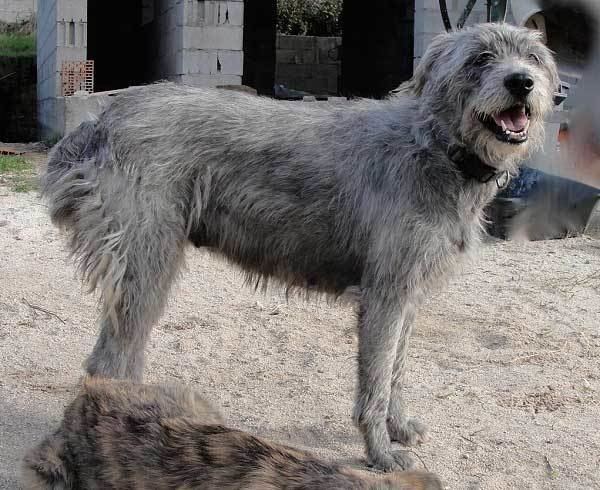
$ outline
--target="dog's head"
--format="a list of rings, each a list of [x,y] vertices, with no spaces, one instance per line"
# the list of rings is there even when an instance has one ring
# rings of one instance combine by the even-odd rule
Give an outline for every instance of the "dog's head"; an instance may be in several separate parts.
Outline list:
[[[498,168],[510,168],[544,141],[544,118],[553,106],[553,95],[559,83],[556,66],[551,52],[541,41],[541,36],[538,32],[505,24],[481,24],[460,31],[440,35],[432,41],[408,86],[411,91],[425,102],[426,108],[450,137],[465,145],[485,162]]]

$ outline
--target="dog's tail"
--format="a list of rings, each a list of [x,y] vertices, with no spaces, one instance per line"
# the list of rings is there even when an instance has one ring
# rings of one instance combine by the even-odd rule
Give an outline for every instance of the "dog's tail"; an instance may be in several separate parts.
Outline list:
[[[96,121],[86,121],[60,141],[50,152],[46,170],[41,179],[41,189],[42,195],[48,203],[50,215],[53,223],[62,226],[68,226],[79,201],[91,192],[93,187],[96,168],[95,162],[97,155],[99,135]]]
[[[22,466],[22,485],[25,490],[68,490],[73,488],[73,478],[65,461],[65,446],[63,437],[60,431],[48,437],[40,444],[36,447],[32,449],[25,455]]]

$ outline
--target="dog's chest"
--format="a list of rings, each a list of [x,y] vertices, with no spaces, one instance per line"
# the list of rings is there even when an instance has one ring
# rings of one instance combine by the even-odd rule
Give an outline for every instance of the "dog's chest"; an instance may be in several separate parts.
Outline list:
[[[483,207],[479,203],[475,204],[471,201],[468,206],[461,205],[458,209],[456,215],[459,219],[448,223],[444,230],[444,249],[443,254],[446,260],[451,263],[474,251],[481,241],[484,231],[484,218]]]
[[[449,229],[448,238],[456,254],[461,255],[470,252],[480,243],[484,228],[484,207],[493,197],[493,193],[486,188],[478,189],[478,192],[466,192],[461,195],[457,203],[457,210],[456,214],[459,218],[457,223]]]
[[[451,243],[454,249],[454,254],[461,255],[468,253],[473,250],[480,241],[482,232],[482,222],[479,216],[475,217],[469,222],[464,222],[460,224],[450,238]]]

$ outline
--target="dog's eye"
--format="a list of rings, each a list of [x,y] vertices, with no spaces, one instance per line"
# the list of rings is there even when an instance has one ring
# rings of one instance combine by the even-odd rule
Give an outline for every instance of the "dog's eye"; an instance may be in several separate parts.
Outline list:
[[[541,65],[542,63],[542,62],[539,56],[533,53],[532,52],[529,56],[529,59],[533,60],[535,63]]]
[[[483,66],[487,64],[492,61],[495,57],[493,53],[489,52],[483,52],[476,56],[473,60],[473,65],[478,66]]]

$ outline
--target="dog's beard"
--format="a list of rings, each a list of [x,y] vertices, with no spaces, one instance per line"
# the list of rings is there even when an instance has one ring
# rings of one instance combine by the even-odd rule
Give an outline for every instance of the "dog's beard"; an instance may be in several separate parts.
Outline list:
[[[490,116],[498,127],[503,130],[501,123],[506,124],[511,133],[504,138],[500,134],[499,130],[483,119],[482,114],[488,114],[484,108],[470,106],[464,110],[459,126],[460,138],[466,146],[488,164],[503,170],[514,171],[521,161],[527,158],[533,152],[540,148],[544,139],[544,127],[543,120],[534,114],[524,122],[520,114],[512,114],[512,105],[507,109],[507,113],[498,112]],[[515,120],[504,122],[503,118],[515,117]],[[520,129],[526,129],[526,131],[517,131]]]

